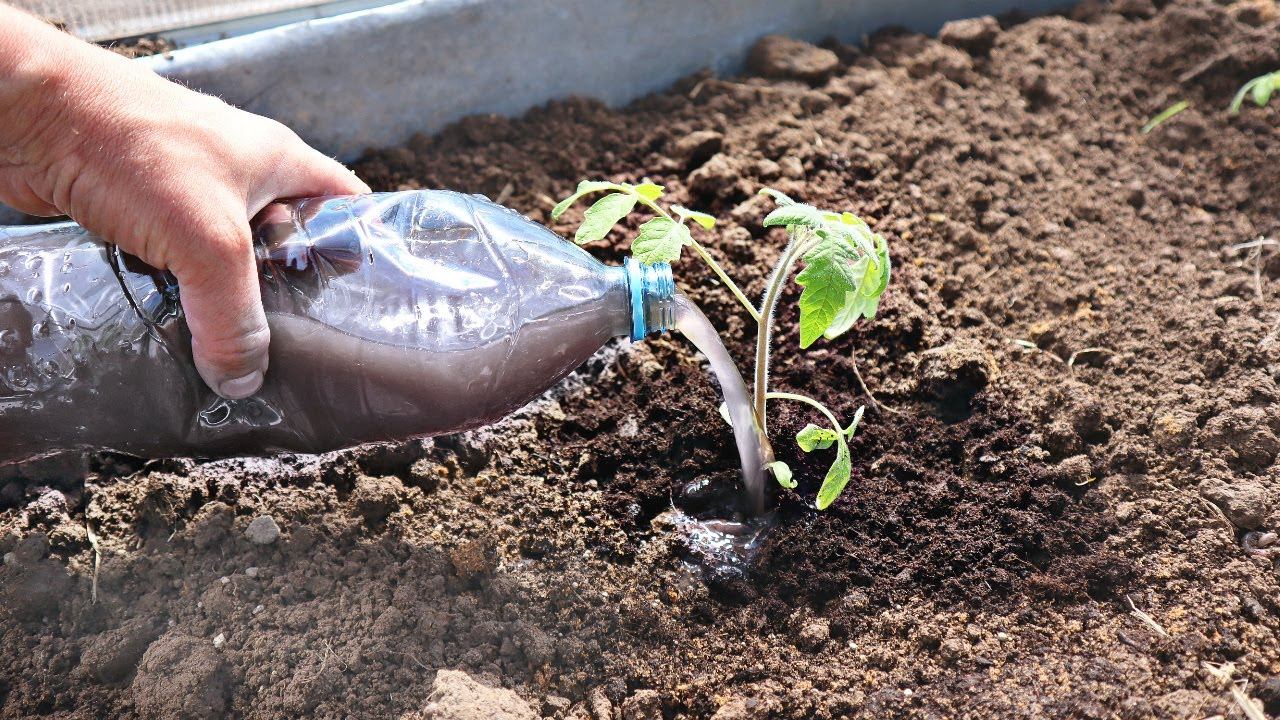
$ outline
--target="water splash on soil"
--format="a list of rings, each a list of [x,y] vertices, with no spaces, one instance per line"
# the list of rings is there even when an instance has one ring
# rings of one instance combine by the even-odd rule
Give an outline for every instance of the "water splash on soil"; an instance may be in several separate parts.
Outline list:
[[[765,532],[775,524],[775,511],[755,516],[745,521],[698,518],[674,507],[657,516],[653,523],[655,528],[669,527],[683,544],[690,561],[706,570],[723,576],[729,572],[745,576],[746,569],[760,545]]]
[[[764,512],[766,467],[774,459],[770,443],[761,430],[753,412],[751,398],[739,371],[714,328],[700,309],[679,291],[675,295],[676,321],[674,327],[683,334],[706,356],[722,390],[731,420],[742,467],[745,488],[752,514],[759,515]]]

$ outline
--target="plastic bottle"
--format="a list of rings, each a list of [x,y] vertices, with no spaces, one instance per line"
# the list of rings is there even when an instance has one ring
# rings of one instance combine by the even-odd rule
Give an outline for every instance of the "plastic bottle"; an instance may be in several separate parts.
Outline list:
[[[108,449],[144,456],[200,455],[283,451],[320,452],[364,442],[459,431],[494,421],[545,391],[614,337],[642,338],[673,324],[673,286],[669,265],[608,267],[547,229],[484,198],[445,191],[420,191],[300,200],[268,208],[255,227],[264,308],[272,331],[269,372],[261,392],[240,402],[221,399],[203,384],[191,363],[190,338],[172,278],[99,241],[75,223],[0,229],[0,464],[71,450]]]

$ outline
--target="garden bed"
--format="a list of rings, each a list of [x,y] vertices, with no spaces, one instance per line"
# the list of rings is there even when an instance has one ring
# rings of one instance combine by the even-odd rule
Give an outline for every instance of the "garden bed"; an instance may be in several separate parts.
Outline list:
[[[853,445],[853,482],[829,511],[809,507],[828,458],[802,456],[786,439],[814,418],[789,407],[773,420],[774,443],[801,483],[795,491],[777,490],[777,514],[750,560],[730,567],[707,564],[663,512],[724,513],[739,477],[732,437],[716,413],[719,397],[698,357],[678,335],[601,353],[550,395],[495,427],[463,435],[307,457],[145,463],[109,455],[26,471],[43,479],[0,482],[0,621],[0,717],[96,714],[126,717],[438,717],[466,694],[448,668],[515,692],[545,717],[1202,717],[1240,713],[1225,683],[1203,665],[1231,662],[1246,691],[1280,713],[1280,582],[1266,533],[1280,527],[1277,275],[1280,257],[1229,248],[1280,228],[1279,109],[1250,107],[1232,120],[1224,108],[1240,83],[1280,66],[1280,30],[1273,2],[1121,2],[1109,8],[1088,4],[1064,16],[949,27],[945,41],[886,30],[860,48],[832,44],[838,64],[809,47],[789,51],[790,67],[756,67],[772,79],[695,76],[619,110],[588,100],[556,101],[521,118],[473,117],[404,147],[368,153],[355,169],[377,189],[447,187],[486,194],[547,223],[550,206],[583,178],[662,182],[679,202],[722,218],[707,244],[754,297],[785,238],[760,226],[771,204],[754,193],[767,184],[805,202],[857,212],[890,240],[896,271],[877,318],[805,354],[796,349],[794,308],[781,313],[773,383],[816,396],[844,418],[865,403],[852,362],[887,410],[869,409]],[[752,350],[748,316],[700,263],[683,261],[675,273],[744,365]],[[283,534],[262,545],[244,535],[251,519],[272,515]],[[1144,120],[1184,97],[1193,106],[1144,136]],[[618,232],[595,251],[616,262],[625,246]],[[520,700],[507,697],[495,717],[522,717]],[[581,211],[571,211],[556,228],[569,233]]]

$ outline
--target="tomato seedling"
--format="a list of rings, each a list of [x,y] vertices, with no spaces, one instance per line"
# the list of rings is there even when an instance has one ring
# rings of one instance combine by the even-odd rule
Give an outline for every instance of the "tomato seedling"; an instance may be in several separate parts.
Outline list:
[[[672,204],[669,211],[659,203],[665,188],[650,182],[635,184],[583,180],[573,194],[552,208],[553,220],[586,195],[607,192],[587,209],[574,238],[580,245],[605,238],[614,225],[641,204],[655,215],[643,224],[631,243],[631,255],[641,263],[675,262],[686,245],[700,256],[749,313],[757,325],[752,411],[762,433],[767,433],[767,401],[782,400],[807,404],[822,414],[829,427],[810,424],[796,434],[796,442],[805,453],[835,447],[836,454],[814,501],[819,510],[832,505],[850,480],[852,465],[848,443],[856,431],[866,408],[859,408],[847,426],[842,426],[835,414],[815,398],[796,393],[768,391],[770,355],[775,312],[783,289],[798,263],[804,266],[794,278],[803,289],[799,299],[799,346],[806,349],[820,338],[833,339],[848,331],[860,318],[873,319],[892,272],[886,240],[853,213],[825,211],[793,200],[774,189],[761,190],[778,205],[763,221],[765,227],[785,227],[789,241],[779,261],[772,270],[760,306],[754,305],[704,247],[693,238],[688,222],[710,231],[716,223],[715,217]],[[778,460],[768,465],[776,480],[786,488],[798,486],[789,467]]]
[[[1262,107],[1266,105],[1274,94],[1280,91],[1280,70],[1279,70],[1251,79],[1241,87],[1233,99],[1229,107],[1230,114],[1234,116],[1239,114],[1246,98],[1250,96],[1257,106]]]

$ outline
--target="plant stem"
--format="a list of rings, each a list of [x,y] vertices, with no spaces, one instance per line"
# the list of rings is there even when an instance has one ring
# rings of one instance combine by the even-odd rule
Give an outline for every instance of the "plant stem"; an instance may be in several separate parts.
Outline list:
[[[763,298],[758,319],[757,343],[753,392],[753,402],[754,412],[763,432],[767,433],[766,405],[768,380],[769,358],[774,312],[784,286],[801,248],[807,244],[808,236],[802,236],[793,239],[787,246],[771,277]]]
[[[767,398],[794,401],[810,405],[820,411],[828,420],[836,432],[843,435],[845,431],[832,412],[822,403],[808,396],[784,392],[771,392],[766,394]]]

